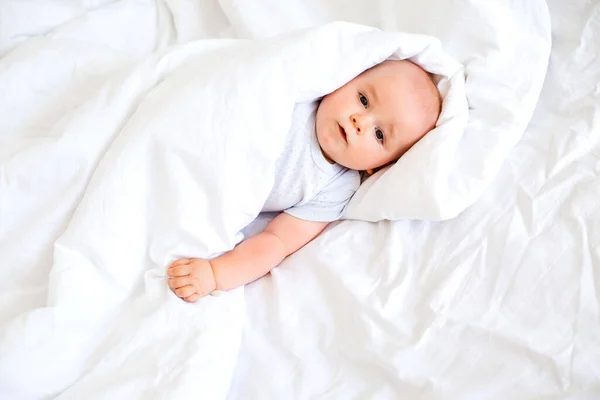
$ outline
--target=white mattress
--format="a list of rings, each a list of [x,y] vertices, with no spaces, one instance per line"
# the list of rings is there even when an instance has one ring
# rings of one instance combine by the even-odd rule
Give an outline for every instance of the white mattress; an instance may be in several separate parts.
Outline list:
[[[457,218],[446,222],[403,221],[374,223],[347,221],[336,224],[266,277],[246,288],[246,317],[242,345],[228,399],[399,399],[600,399],[600,62],[600,2],[547,0],[553,24],[553,46],[549,70],[538,107],[524,137],[513,150],[492,185],[476,203]],[[19,59],[11,60],[12,51],[65,24],[87,38],[102,37],[102,41],[130,55],[131,62],[169,44],[201,38],[233,36],[235,32],[216,0],[189,2],[179,0],[151,1],[4,1],[0,6],[0,61],[19,68]],[[383,0],[380,7],[366,7],[364,1],[341,2],[332,0],[326,3],[329,16],[368,23],[391,22]],[[54,77],[55,83],[69,88],[70,101],[61,102],[65,107],[81,98],[115,65],[91,63],[70,77]],[[41,270],[36,291],[24,293],[22,304],[1,304],[0,321],[37,306],[44,296],[45,278]],[[1,133],[0,159],[16,153],[27,144],[27,138],[14,138],[8,129]],[[98,29],[109,20],[131,34],[112,38]],[[14,108],[0,114],[7,122],[28,99],[13,99]],[[305,12],[297,16],[310,23],[312,14]],[[3,288],[9,287],[11,277],[3,274]],[[52,226],[49,238],[59,233],[61,226]],[[47,249],[32,249],[47,257]],[[99,387],[98,398],[108,397]],[[318,3],[306,2],[307,10]]]

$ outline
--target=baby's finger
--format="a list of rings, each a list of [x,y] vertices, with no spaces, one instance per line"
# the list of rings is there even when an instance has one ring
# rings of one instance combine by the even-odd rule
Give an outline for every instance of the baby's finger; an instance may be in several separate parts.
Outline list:
[[[169,267],[170,268],[180,265],[186,265],[190,263],[192,259],[188,258],[182,258],[173,262]]]
[[[195,293],[190,296],[189,296],[182,299],[187,302],[192,303],[196,302],[200,297],[201,296],[197,293]]]
[[[167,272],[169,277],[177,277],[182,276],[189,275],[192,270],[192,269],[191,265],[187,264],[183,265],[179,265],[174,267],[170,267]]]
[[[188,286],[181,287],[174,290],[175,294],[179,297],[181,298],[185,298],[190,296],[197,292],[196,291],[194,287],[190,285],[186,285]]]
[[[168,281],[169,286],[173,289],[176,289],[184,286],[191,285],[194,283],[194,278],[188,275],[184,276],[172,278],[169,278]]]

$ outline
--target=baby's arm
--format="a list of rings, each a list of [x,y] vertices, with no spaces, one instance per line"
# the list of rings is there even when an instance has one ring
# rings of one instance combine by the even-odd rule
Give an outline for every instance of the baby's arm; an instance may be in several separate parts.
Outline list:
[[[189,302],[193,302],[215,290],[230,290],[251,282],[263,276],[280,263],[289,255],[301,248],[321,233],[328,223],[303,220],[284,213],[282,213],[270,222],[264,231],[242,242],[232,250],[210,261],[199,259],[181,259],[172,264],[169,268],[169,285],[178,296]]]
[[[264,231],[244,241],[231,251],[210,261],[217,284],[217,290],[229,290],[251,282],[263,276],[279,264],[289,255],[301,248],[317,236],[326,227],[328,223],[303,220],[284,213],[282,213],[270,222]]]

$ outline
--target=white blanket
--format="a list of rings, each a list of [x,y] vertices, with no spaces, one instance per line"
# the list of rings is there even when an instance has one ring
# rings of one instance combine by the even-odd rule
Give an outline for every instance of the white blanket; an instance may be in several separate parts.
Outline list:
[[[250,37],[268,37],[288,30],[341,19],[371,24],[388,30],[429,34],[440,39],[444,50],[463,65],[466,78],[465,89],[469,104],[468,121],[460,121],[459,104],[448,107],[450,100],[458,101],[465,96],[447,93],[440,118],[443,122],[416,144],[392,166],[375,174],[361,186],[347,207],[344,218],[370,221],[411,219],[442,220],[454,218],[477,200],[492,182],[511,149],[521,138],[531,118],[546,75],[551,43],[548,10],[544,1],[508,2],[445,1],[423,0],[416,4],[411,0],[354,1],[346,7],[336,1],[294,0],[279,3],[268,0],[249,2],[219,0],[237,32]],[[428,56],[428,51],[409,58],[429,71],[447,77],[447,68],[440,68],[440,63]],[[443,82],[437,86],[444,95],[449,90]],[[450,125],[461,125],[458,129],[447,129]]]
[[[519,61],[543,48],[534,44],[547,36],[548,18],[541,10],[548,5],[552,19],[553,47],[549,73],[533,120],[485,194],[459,217],[445,222],[405,221],[370,223],[344,220],[275,269],[274,274],[244,288],[245,322],[241,347],[227,399],[474,399],[600,399],[600,287],[600,252],[599,105],[597,84],[600,80],[600,3],[587,0],[476,1],[396,0],[258,0],[250,2],[219,0],[0,0],[0,42],[12,50],[0,58],[0,140],[3,166],[10,152],[14,163],[25,163],[18,150],[38,149],[20,182],[19,204],[0,220],[0,252],[14,256],[0,260],[0,330],[15,316],[32,310],[33,319],[44,313],[53,240],[63,232],[73,204],[77,204],[85,174],[57,174],[53,164],[75,172],[70,163],[86,166],[94,154],[74,160],[56,158],[51,165],[44,162],[50,147],[58,147],[60,129],[51,130],[57,114],[66,114],[94,95],[107,76],[164,45],[202,37],[213,23],[213,38],[228,34],[219,4],[246,8],[247,26],[257,31],[286,29],[339,19],[372,24],[389,29],[432,34],[442,39],[446,49],[481,72],[488,60],[508,74],[532,73]],[[85,376],[71,387],[70,397],[80,399],[132,397],[152,398],[209,397],[192,383],[226,375],[229,359],[224,344],[238,340],[234,328],[229,338],[180,341],[201,322],[184,320],[183,312],[195,319],[204,312],[158,294],[156,308],[150,299],[133,304],[113,323],[120,327],[93,355],[80,365],[77,374]],[[0,372],[3,388],[0,398],[15,399],[4,385],[12,379],[20,384],[32,378],[32,371],[72,368],[73,354],[92,345],[71,334],[59,354],[39,354],[43,364],[26,368],[17,361]],[[55,325],[48,323],[48,328],[20,340],[39,350]],[[223,364],[208,365],[199,362],[199,354],[220,355]],[[518,43],[530,48],[507,56],[505,44]],[[86,149],[94,147],[95,131],[76,144]],[[28,178],[47,195],[33,197]],[[474,44],[487,55],[469,54]],[[29,382],[31,399],[39,382]],[[518,89],[525,81],[513,80],[509,85]],[[27,71],[27,80],[16,79]]]
[[[425,37],[387,33],[352,24],[338,23],[277,38],[259,41],[227,40],[201,41],[168,50],[110,75],[93,97],[48,119],[50,138],[39,136],[22,148],[12,150],[6,141],[2,172],[2,261],[9,260],[2,273],[6,279],[24,264],[23,247],[36,243],[36,211],[58,209],[54,217],[63,225],[74,210],[66,229],[44,254],[53,254],[46,301],[38,307],[18,313],[22,290],[33,277],[22,272],[17,287],[2,292],[4,317],[0,340],[0,392],[11,397],[59,395],[63,398],[81,398],[100,382],[105,382],[98,396],[138,397],[150,389],[157,397],[174,398],[195,392],[216,399],[226,395],[235,364],[243,320],[242,289],[187,306],[167,290],[164,271],[169,263],[181,256],[211,258],[234,247],[241,238],[241,231],[257,217],[272,187],[276,160],[281,151],[295,103],[314,100],[345,83],[365,69],[397,53],[403,43],[414,55],[436,41]],[[33,96],[36,86],[27,86],[32,77],[27,69],[20,69],[7,85],[19,80],[26,96]],[[49,258],[36,256],[22,271],[48,271]],[[10,118],[2,130],[14,133],[19,121]],[[123,384],[114,377],[129,377]],[[58,358],[62,363],[47,369]]]

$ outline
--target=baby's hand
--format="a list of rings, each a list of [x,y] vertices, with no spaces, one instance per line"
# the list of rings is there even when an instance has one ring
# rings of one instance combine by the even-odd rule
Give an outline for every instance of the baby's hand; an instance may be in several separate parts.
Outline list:
[[[216,289],[216,281],[210,263],[206,260],[198,258],[184,258],[176,261],[169,266],[168,271],[168,283],[172,291],[179,297],[188,302],[193,302],[209,294]]]

